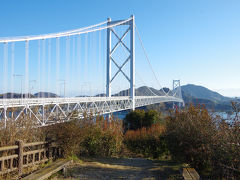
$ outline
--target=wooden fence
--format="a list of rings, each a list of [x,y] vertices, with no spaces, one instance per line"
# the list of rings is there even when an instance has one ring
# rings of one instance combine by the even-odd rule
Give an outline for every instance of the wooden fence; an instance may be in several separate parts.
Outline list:
[[[0,147],[0,175],[1,175],[15,171],[15,172],[18,172],[19,177],[23,172],[23,168],[33,166],[47,161],[53,158],[56,158],[62,155],[62,152],[58,146],[53,142],[50,143],[45,141],[41,142],[24,143],[23,141],[17,141],[16,145],[10,146]]]

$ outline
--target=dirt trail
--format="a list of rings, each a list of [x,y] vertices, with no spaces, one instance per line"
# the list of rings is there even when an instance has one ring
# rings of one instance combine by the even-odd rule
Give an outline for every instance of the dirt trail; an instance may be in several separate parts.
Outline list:
[[[71,180],[75,179],[94,180],[109,180],[113,179],[120,180],[137,180],[141,179],[148,180],[163,180],[167,179],[171,180],[176,179],[182,179],[179,173],[179,164],[174,163],[169,161],[159,161],[151,160],[140,158],[113,158],[109,159],[85,159],[83,163],[74,165],[68,169],[69,178],[63,178],[59,177],[54,180],[66,179]]]

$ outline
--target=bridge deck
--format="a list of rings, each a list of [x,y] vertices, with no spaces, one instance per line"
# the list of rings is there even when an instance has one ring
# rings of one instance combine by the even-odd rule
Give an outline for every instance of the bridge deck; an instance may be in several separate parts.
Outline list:
[[[84,117],[84,113],[96,115],[97,114],[106,114],[125,110],[132,109],[133,107],[132,99],[127,96],[116,96],[114,97],[85,97],[63,98],[37,98],[15,99],[4,99],[0,100],[0,120],[5,120],[5,125],[8,118],[11,118],[17,120],[22,113],[26,115],[28,114],[31,118],[35,118],[41,126],[43,125],[57,123],[61,118],[61,121],[68,121],[72,116],[74,112],[77,117],[80,118]],[[183,103],[182,99],[170,96],[135,96],[135,107],[140,107],[158,103],[167,102],[179,102]]]
[[[4,99],[0,100],[0,108],[11,107],[33,106],[44,105],[59,104],[86,103],[97,102],[101,102],[106,101],[104,102],[113,101],[129,101],[132,99],[128,96],[115,96],[113,97],[83,97],[63,98],[33,98],[13,99]],[[160,102],[183,102],[183,100],[175,97],[169,96],[135,96],[135,99],[136,103],[140,101],[147,100],[158,100],[160,104]]]

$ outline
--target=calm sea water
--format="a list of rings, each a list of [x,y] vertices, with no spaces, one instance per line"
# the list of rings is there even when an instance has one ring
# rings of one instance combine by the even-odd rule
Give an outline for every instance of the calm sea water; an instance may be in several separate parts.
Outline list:
[[[236,114],[235,113],[231,114],[229,114],[225,112],[214,112],[213,115],[213,117],[220,116],[222,119],[231,124],[232,123],[234,118],[235,118]]]
[[[125,110],[127,111],[114,112],[113,115],[113,117],[118,119],[123,120],[129,112],[129,110]],[[105,118],[109,115],[107,114],[103,115],[103,117]]]
[[[130,111],[128,110],[124,111],[122,111],[113,113],[113,116],[119,119],[123,120]]]

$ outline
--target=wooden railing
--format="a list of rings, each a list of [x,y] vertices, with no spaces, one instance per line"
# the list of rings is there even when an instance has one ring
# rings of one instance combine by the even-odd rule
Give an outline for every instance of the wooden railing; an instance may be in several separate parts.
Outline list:
[[[0,147],[0,175],[1,175],[15,171],[18,172],[19,177],[23,172],[23,168],[33,166],[37,164],[45,162],[53,158],[56,158],[62,156],[62,152],[60,148],[53,142],[50,143],[45,141],[41,142],[24,143],[23,141],[17,141],[16,145],[10,146]]]

